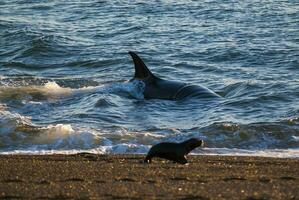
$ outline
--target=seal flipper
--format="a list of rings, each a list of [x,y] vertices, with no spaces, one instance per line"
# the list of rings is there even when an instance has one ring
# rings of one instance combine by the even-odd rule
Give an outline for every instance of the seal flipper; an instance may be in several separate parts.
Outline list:
[[[137,79],[143,80],[145,79],[150,80],[154,80],[156,78],[150,71],[139,56],[135,53],[133,52],[129,52],[133,60],[135,67],[135,74],[134,78]]]

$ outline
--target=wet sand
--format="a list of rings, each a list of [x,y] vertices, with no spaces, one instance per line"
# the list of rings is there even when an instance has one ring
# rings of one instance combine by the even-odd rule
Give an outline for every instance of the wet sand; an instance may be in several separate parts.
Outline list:
[[[188,156],[189,165],[176,164],[163,160],[155,159],[151,165],[142,163],[143,155],[99,155],[82,153],[73,155],[0,155],[0,199],[245,199],[249,200],[258,199],[299,199],[299,159],[288,159],[253,157],[215,156]]]

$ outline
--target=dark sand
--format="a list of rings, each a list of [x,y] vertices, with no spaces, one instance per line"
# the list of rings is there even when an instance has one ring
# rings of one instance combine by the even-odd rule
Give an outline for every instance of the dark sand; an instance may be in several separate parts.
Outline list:
[[[255,157],[206,156],[188,156],[189,165],[181,165],[162,160],[154,159],[152,164],[140,163],[144,156],[140,155],[108,155],[78,154],[76,155],[41,155],[37,156],[25,155],[0,155],[0,199],[98,199],[249,199],[299,199],[299,159],[286,159]]]

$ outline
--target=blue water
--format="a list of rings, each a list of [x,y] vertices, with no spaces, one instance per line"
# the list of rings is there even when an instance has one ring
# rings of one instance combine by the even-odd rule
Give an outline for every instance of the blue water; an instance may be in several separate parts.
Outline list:
[[[182,141],[191,137],[196,137],[204,140],[206,145],[204,149],[197,149],[192,153],[207,154],[232,154],[292,157],[299,157],[299,4],[297,0],[249,1],[138,1],[134,2],[120,1],[34,1],[23,1],[1,0],[0,5],[0,153],[63,153],[87,151],[102,153],[146,153],[150,146],[162,141]],[[159,77],[208,87],[224,98],[215,100],[189,99],[181,101],[172,101],[155,99],[145,100],[136,82],[127,82],[134,76],[134,65],[127,51],[135,51],[141,56],[152,72]]]

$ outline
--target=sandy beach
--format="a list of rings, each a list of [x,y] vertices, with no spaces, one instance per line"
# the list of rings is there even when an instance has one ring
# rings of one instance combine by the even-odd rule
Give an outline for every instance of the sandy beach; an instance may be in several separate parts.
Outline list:
[[[177,164],[156,158],[150,165],[142,163],[143,155],[99,155],[83,153],[74,155],[0,155],[0,199],[249,199],[299,199],[299,159],[289,159],[254,157],[216,156],[188,156],[189,165],[183,165]]]

